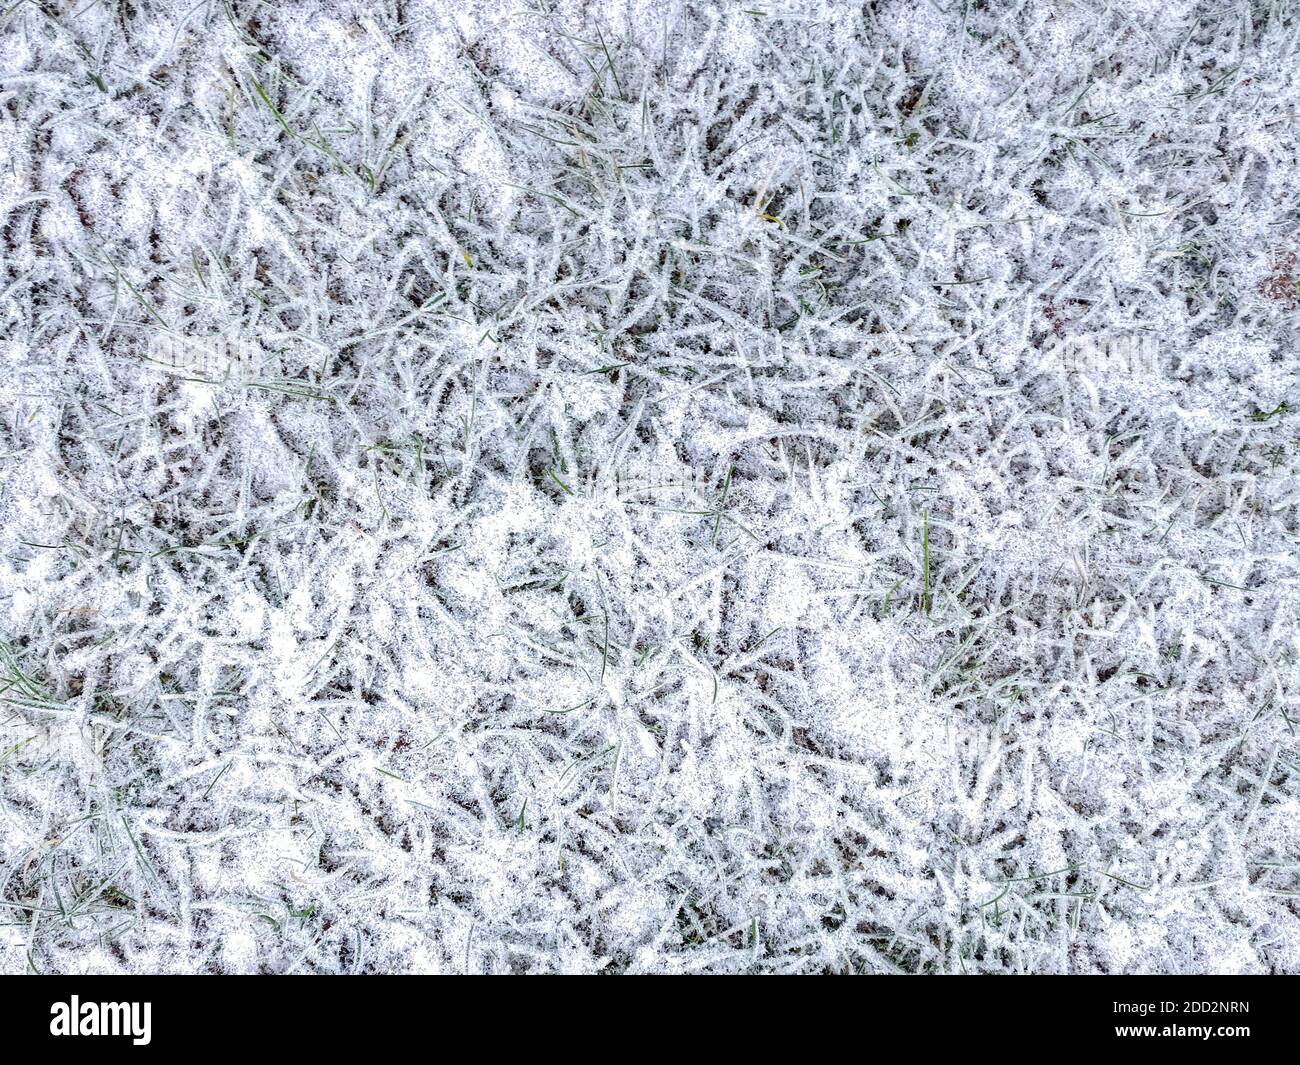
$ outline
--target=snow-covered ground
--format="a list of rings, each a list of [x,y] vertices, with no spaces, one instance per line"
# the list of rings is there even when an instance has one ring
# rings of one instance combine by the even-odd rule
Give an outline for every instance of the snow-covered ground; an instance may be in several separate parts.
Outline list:
[[[11,972],[1300,972],[1300,669],[1297,486],[1300,14],[1294,2],[799,2],[753,6],[665,2],[23,0],[0,13],[0,961]]]

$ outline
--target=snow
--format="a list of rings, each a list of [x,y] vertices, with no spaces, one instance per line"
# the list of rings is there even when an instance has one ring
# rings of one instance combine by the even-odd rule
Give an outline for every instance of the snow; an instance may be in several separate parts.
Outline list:
[[[0,16],[0,631],[0,964],[8,972],[1300,972],[1300,740],[1296,457],[1300,22],[1286,4],[792,2],[768,7],[667,2],[145,2],[131,6],[16,4]]]

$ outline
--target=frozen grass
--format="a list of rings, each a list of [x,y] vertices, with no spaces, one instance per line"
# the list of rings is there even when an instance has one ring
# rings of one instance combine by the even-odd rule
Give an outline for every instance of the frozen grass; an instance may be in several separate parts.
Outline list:
[[[759,9],[675,3],[27,2],[0,14],[0,347],[5,365],[0,457],[0,953],[5,971],[1300,972],[1300,741],[1297,737],[1296,213],[1300,22],[1295,3],[793,3]],[[1086,335],[1138,339],[1159,353],[1153,368],[1063,364],[1059,343]]]

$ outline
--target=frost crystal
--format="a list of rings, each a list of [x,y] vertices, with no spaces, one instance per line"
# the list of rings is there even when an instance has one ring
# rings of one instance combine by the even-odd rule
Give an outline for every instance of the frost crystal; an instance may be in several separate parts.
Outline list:
[[[1300,25],[1290,4],[791,0],[778,6],[631,2],[137,0],[133,5],[17,3],[0,15],[0,872],[0,960],[10,972],[1300,972],[1300,780],[1296,457]]]

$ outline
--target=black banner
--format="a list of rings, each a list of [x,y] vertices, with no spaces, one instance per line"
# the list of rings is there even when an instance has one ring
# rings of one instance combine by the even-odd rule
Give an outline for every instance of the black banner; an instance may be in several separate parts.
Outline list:
[[[6,1051],[99,1051],[103,1044],[131,1054],[161,1051],[291,1050],[295,1052],[400,1051],[418,1031],[462,1030],[467,1011],[498,1012],[510,1021],[507,1031],[537,1040],[583,1029],[583,1014],[572,1012],[574,1002],[604,1006],[601,1017],[657,1012],[674,1017],[671,1028],[695,1046],[712,1031],[720,1049],[751,1032],[776,1050],[783,1038],[806,1053],[816,1043],[851,1033],[866,1046],[905,1039],[926,1052],[979,1048],[998,1054],[1121,1049],[1175,1049],[1181,1054],[1197,1044],[1216,1054],[1294,1047],[1296,984],[1284,978],[1169,977],[869,978],[869,983],[827,980],[816,985],[751,981],[743,990],[698,982],[689,988],[642,979],[634,989],[610,980],[586,982],[582,989],[538,981],[506,987],[434,977],[217,977],[7,977],[1,998]],[[804,1004],[800,991],[816,995]]]

